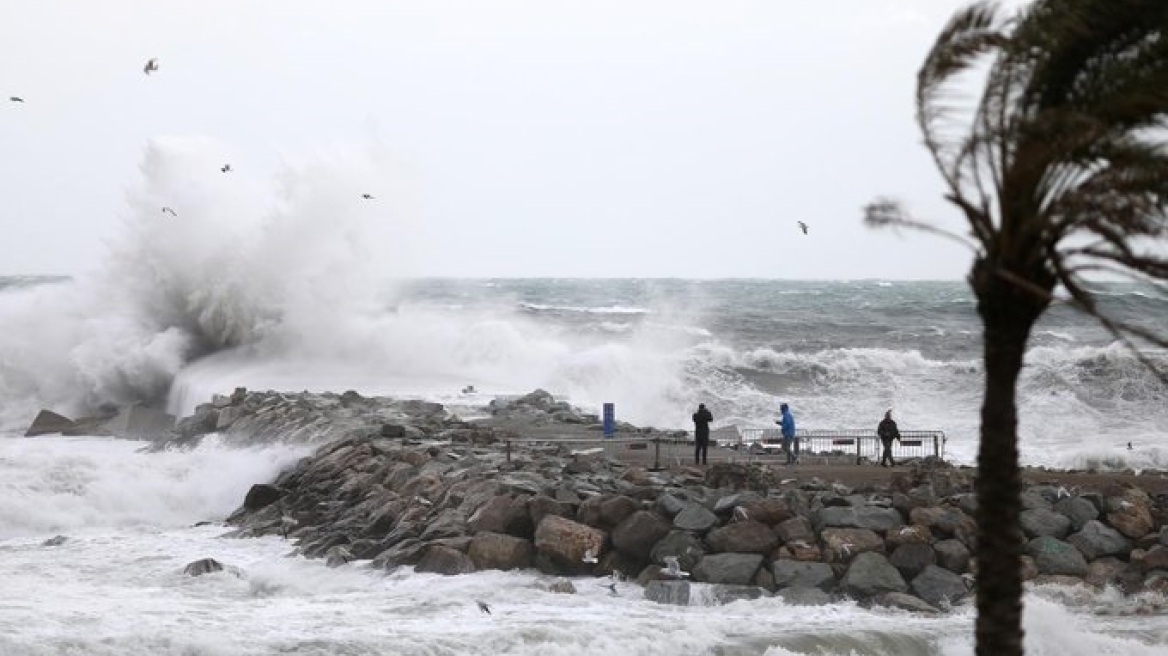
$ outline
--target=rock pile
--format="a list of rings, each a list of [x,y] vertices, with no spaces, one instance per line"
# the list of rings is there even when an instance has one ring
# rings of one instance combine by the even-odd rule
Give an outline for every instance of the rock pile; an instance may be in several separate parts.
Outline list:
[[[229,518],[238,537],[288,533],[304,556],[327,558],[336,564],[367,559],[376,568],[416,567],[420,571],[457,574],[486,569],[534,568],[550,574],[572,576],[620,573],[645,586],[646,597],[665,603],[687,603],[690,582],[713,584],[713,597],[724,601],[777,594],[794,603],[818,604],[842,597],[924,612],[937,612],[970,596],[976,533],[972,517],[976,504],[967,473],[932,462],[898,478],[890,488],[853,489],[819,480],[797,483],[760,464],[725,464],[658,473],[550,444],[515,448],[508,458],[501,449],[447,428],[448,442],[426,445],[375,434],[352,435],[327,445],[273,482],[254,486],[241,508]],[[1165,499],[1154,499],[1134,487],[1076,495],[1049,485],[1027,490],[1022,523],[1028,540],[1022,566],[1027,580],[1115,585],[1129,593],[1145,590],[1168,591],[1168,530],[1161,528],[1168,514]]]

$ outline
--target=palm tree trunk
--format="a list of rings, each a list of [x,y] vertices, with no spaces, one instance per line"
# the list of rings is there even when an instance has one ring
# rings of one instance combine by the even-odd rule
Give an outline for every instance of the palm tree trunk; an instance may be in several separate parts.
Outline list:
[[[1023,535],[1019,524],[1021,483],[1018,463],[1016,389],[1030,330],[1047,304],[999,279],[986,281],[983,277],[982,286],[974,285],[984,325],[984,363],[986,371],[986,385],[982,408],[976,491],[978,502],[976,517],[978,527],[976,548],[977,588],[976,655],[981,656],[1019,656],[1023,654],[1021,557],[1023,546]]]

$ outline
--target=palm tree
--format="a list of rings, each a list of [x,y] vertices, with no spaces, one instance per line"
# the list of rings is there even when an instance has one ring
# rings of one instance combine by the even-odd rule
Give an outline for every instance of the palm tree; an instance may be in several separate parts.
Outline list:
[[[1163,289],[1168,277],[1168,259],[1155,240],[1168,234],[1168,152],[1165,147],[1168,122],[1168,3],[1163,0],[1038,0],[1008,16],[994,3],[980,2],[957,12],[939,35],[917,76],[917,122],[946,187],[946,198],[961,211],[971,230],[968,239],[912,218],[896,200],[878,199],[865,208],[867,224],[916,227],[969,243],[975,254],[969,279],[984,328],[985,391],[982,405],[977,486],[977,655],[1005,656],[1022,653],[1020,487],[1017,444],[1016,386],[1031,330],[1061,287],[1071,303],[1097,319],[1145,365],[1156,366],[1149,355],[1138,350],[1139,345],[1168,345],[1154,328],[1116,320],[1101,309],[1086,280],[1101,274],[1146,282]],[[971,76],[984,82],[978,93],[963,97],[959,89]]]

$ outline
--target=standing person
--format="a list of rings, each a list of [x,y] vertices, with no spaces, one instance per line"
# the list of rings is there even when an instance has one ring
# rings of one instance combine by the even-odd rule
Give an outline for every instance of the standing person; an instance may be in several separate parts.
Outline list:
[[[714,419],[712,414],[703,403],[698,406],[697,411],[691,416],[695,426],[695,464],[706,464],[710,431],[709,425]]]
[[[890,466],[885,464],[886,459],[892,467],[896,467],[891,451],[893,440],[900,441],[900,436],[896,422],[891,417],[891,408],[885,414],[884,419],[878,424],[877,433],[883,445],[883,450],[880,462],[881,466]]]
[[[795,421],[787,403],[780,404],[781,418],[775,422],[781,426],[782,442],[782,447],[787,457],[786,464],[790,465],[798,462],[798,445],[796,439],[796,432]]]

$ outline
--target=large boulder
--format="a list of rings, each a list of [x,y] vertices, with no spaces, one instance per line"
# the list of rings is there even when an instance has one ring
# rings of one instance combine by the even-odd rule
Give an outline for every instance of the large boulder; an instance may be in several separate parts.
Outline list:
[[[1107,514],[1107,523],[1130,539],[1138,539],[1151,532],[1154,524],[1150,511],[1143,499],[1136,498],[1130,494],[1112,503],[1113,510]]]
[[[613,548],[630,556],[643,560],[648,560],[653,546],[670,532],[670,525],[658,515],[649,511],[637,511],[630,516],[614,529],[612,535]]]
[[[937,554],[937,564],[954,573],[961,574],[969,572],[972,556],[972,552],[958,539],[947,539],[935,543],[933,547]]]
[[[416,567],[416,571],[450,575],[465,574],[475,571],[475,565],[468,555],[455,549],[439,545],[430,545],[425,551]]]
[[[943,538],[956,537],[965,541],[965,536],[976,533],[976,525],[973,519],[958,508],[948,507],[913,508],[909,515],[912,523],[928,527],[938,536]]]
[[[1081,497],[1076,496],[1062,499],[1055,505],[1055,510],[1068,518],[1071,522],[1072,531],[1081,531],[1087,522],[1098,518],[1099,512],[1095,505],[1088,500]]]
[[[761,522],[770,526],[775,526],[795,516],[790,504],[786,499],[768,497],[759,499],[747,500],[739,505],[750,520]]]
[[[755,521],[749,520],[741,522],[732,523],[712,531],[706,536],[706,541],[712,552],[728,552],[768,554],[778,545],[779,541],[775,533],[768,525]]]
[[[732,553],[720,553],[703,556],[693,570],[692,574],[693,580],[702,582],[741,585],[749,585],[753,583],[756,574],[763,561],[763,556],[758,554]]]
[[[857,599],[866,599],[890,592],[907,592],[909,587],[895,567],[881,554],[873,552],[866,552],[860,554],[853,559],[841,581],[841,588],[845,594]]]
[[[226,567],[214,558],[204,558],[188,563],[184,568],[183,573],[193,577],[195,577],[214,572],[223,571]]]
[[[690,591],[690,585],[687,581],[671,580],[650,580],[645,588],[645,598],[658,603],[665,604],[685,606],[689,605]]]
[[[69,434],[76,425],[71,419],[43,408],[36,416],[24,434],[27,437],[31,437],[52,434]]]
[[[779,523],[775,528],[775,532],[782,544],[787,544],[793,542],[801,542],[811,544],[815,544],[817,540],[816,534],[810,522],[807,518],[801,516],[797,516]]]
[[[963,577],[948,570],[932,565],[927,565],[919,575],[912,579],[911,588],[914,594],[933,606],[943,608],[949,605],[957,603],[969,595],[969,590]]]
[[[244,508],[249,511],[253,511],[261,509],[279,500],[282,494],[279,488],[274,485],[268,484],[254,484],[249,490],[246,495],[243,504]]]
[[[829,593],[836,586],[836,577],[830,565],[822,562],[803,562],[786,559],[772,561],[770,565],[775,587],[779,589],[794,587],[817,588]]]
[[[599,529],[582,524],[569,519],[553,515],[546,515],[540,523],[535,532],[534,546],[537,552],[550,559],[556,566],[572,572],[583,570],[582,562],[586,552],[590,551],[599,555],[606,539],[606,534]]]
[[[930,544],[912,543],[906,543],[896,548],[889,557],[889,561],[901,574],[905,579],[910,581],[920,574],[926,567],[935,565],[937,561],[937,555],[935,549]]]
[[[1082,553],[1072,545],[1052,537],[1044,536],[1032,540],[1026,544],[1026,554],[1034,558],[1040,574],[1082,577],[1088,573],[1088,565]]]
[[[1072,524],[1070,518],[1062,514],[1046,508],[1037,508],[1022,511],[1020,515],[1020,524],[1026,536],[1031,538],[1049,536],[1061,539],[1065,538],[1070,531]]]
[[[480,507],[466,522],[470,532],[489,532],[506,534],[527,539],[533,537],[532,516],[528,507],[528,497],[505,494],[496,496]]]
[[[686,531],[674,530],[655,544],[650,554],[651,561],[660,565],[666,565],[666,558],[676,557],[682,569],[688,572],[706,554],[706,548],[702,541],[695,535]]]
[[[884,553],[884,541],[874,532],[868,529],[850,528],[827,528],[822,531],[821,536],[824,546],[824,554],[826,559],[831,562],[848,562],[858,554],[866,552]]]
[[[884,508],[872,506],[837,506],[821,508],[815,515],[815,525],[819,530],[828,527],[865,529],[881,533],[900,527],[904,522],[900,512],[893,508]]]
[[[673,517],[673,526],[678,529],[703,534],[717,525],[718,517],[710,510],[699,504],[689,503]]]
[[[468,555],[477,569],[491,569],[506,570],[526,568],[531,565],[534,549],[532,544],[527,540],[510,535],[486,532],[480,532],[473,537],[468,548]]]
[[[1105,556],[1118,556],[1125,557],[1132,551],[1132,543],[1118,531],[1096,520],[1088,520],[1080,531],[1067,538],[1067,542],[1079,550],[1089,562]]]
[[[784,603],[791,606],[824,606],[830,604],[832,600],[831,596],[826,592],[817,588],[801,587],[797,587],[793,586],[779,590],[774,595],[783,600]]]

